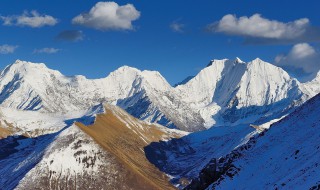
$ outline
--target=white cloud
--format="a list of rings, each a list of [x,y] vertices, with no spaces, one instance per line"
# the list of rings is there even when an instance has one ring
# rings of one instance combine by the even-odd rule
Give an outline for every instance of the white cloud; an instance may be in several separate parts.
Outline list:
[[[293,46],[289,53],[276,56],[275,61],[276,65],[288,68],[292,71],[296,70],[296,71],[300,72],[303,71],[305,75],[306,74],[314,74],[319,71],[320,67],[320,52],[315,49],[307,43],[301,43]]]
[[[315,49],[313,47],[306,43],[300,43],[302,44],[297,44],[293,46],[293,47],[289,53],[288,56],[292,58],[293,59],[302,59],[315,55],[316,53]]]
[[[174,22],[170,24],[170,27],[172,31],[176,32],[180,32],[180,33],[184,32],[184,29],[185,25],[181,23],[175,22]]]
[[[19,47],[17,46],[10,45],[4,44],[6,45],[1,45],[0,48],[0,54],[7,54],[14,53],[14,51]]]
[[[0,18],[3,22],[3,25],[7,25],[8,26],[12,25],[21,26],[26,26],[34,28],[39,28],[45,26],[52,26],[57,24],[58,22],[59,21],[55,18],[49,15],[42,15],[37,12],[37,11],[34,10],[30,12],[26,11],[21,15],[1,16]]]
[[[255,39],[257,38],[271,40],[279,40],[287,43],[301,41],[318,41],[320,40],[319,36],[320,32],[319,28],[311,27],[310,22],[308,18],[303,18],[286,23],[275,20],[271,20],[264,18],[259,14],[255,14],[250,17],[244,16],[238,18],[234,15],[229,14],[224,16],[221,20],[208,25],[207,27],[209,31],[223,33],[231,35],[243,36],[247,38]],[[265,41],[261,40],[260,42],[265,43],[270,43],[273,41]]]
[[[40,49],[35,49],[33,53],[45,53],[49,54],[58,53],[56,52],[60,51],[60,49],[52,48],[44,48]]]
[[[87,13],[83,13],[73,18],[72,21],[73,24],[81,25],[92,28],[102,30],[133,30],[132,21],[136,20],[140,17],[140,13],[132,4],[128,4],[121,6],[114,2],[99,2]]]

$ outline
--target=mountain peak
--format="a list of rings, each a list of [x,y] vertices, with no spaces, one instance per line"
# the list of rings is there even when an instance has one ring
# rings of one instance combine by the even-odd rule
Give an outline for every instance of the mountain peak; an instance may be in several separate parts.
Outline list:
[[[265,62],[263,60],[257,57],[258,58],[256,58],[250,62],[256,63]]]
[[[46,68],[48,67],[43,63],[36,63],[25,61],[18,59],[12,64],[10,65],[23,66],[38,66]]]
[[[208,67],[214,64],[215,64],[223,62],[228,61],[228,59],[213,59],[213,61],[212,59],[206,67]]]
[[[236,57],[234,61],[234,63],[246,63],[239,58],[239,57]]]
[[[120,75],[125,73],[128,74],[132,74],[136,75],[142,72],[140,70],[133,67],[132,67],[125,65],[123,66],[122,66],[115,70],[111,72],[109,76],[116,75]]]

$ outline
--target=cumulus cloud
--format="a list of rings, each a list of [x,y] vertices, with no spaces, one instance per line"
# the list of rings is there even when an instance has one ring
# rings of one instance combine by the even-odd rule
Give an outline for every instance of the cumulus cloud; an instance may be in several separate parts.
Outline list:
[[[58,52],[59,50],[60,52],[60,49],[52,48],[43,48],[41,49],[36,49],[32,52],[35,53],[40,53],[53,54]]]
[[[3,44],[5,45],[0,45],[0,54],[7,54],[14,53],[14,52],[18,47],[18,46]]]
[[[184,30],[185,25],[176,21],[175,21],[171,23],[170,26],[170,27],[172,31],[181,33],[185,31]]]
[[[60,32],[56,37],[57,40],[68,41],[74,42],[83,40],[84,36],[83,32],[79,30],[67,30]]]
[[[313,76],[319,71],[320,67],[320,52],[307,43],[301,43],[293,46],[289,53],[276,56],[275,60],[275,64],[279,66],[283,67],[288,70],[294,74],[298,77],[301,77],[309,75],[309,76]]]
[[[259,14],[255,14],[250,17],[244,16],[238,18],[234,15],[229,14],[224,16],[221,20],[210,24],[207,27],[208,31],[215,32],[224,33],[230,35],[242,36],[246,38],[246,43],[296,43],[303,42],[320,41],[320,28],[312,27],[308,18],[303,18],[286,23],[275,20],[271,20],[264,18]]]
[[[105,31],[110,30],[133,30],[134,28],[132,22],[136,20],[140,17],[140,13],[132,4],[128,4],[121,6],[114,2],[99,2],[94,6],[93,6],[89,12],[80,14],[72,19],[73,24],[81,25],[92,28]]]
[[[1,16],[0,15],[0,19],[3,21],[3,25],[9,26],[13,25],[18,26],[26,26],[34,28],[39,28],[45,26],[52,26],[57,24],[58,22],[59,21],[55,18],[49,15],[40,14],[36,11],[34,10],[30,12],[26,11],[21,15]]]

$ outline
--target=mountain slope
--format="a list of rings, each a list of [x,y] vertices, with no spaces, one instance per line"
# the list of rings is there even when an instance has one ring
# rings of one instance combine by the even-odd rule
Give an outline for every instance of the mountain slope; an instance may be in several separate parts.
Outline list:
[[[98,115],[95,123],[87,127],[78,122],[77,125],[90,136],[108,152],[116,156],[118,160],[124,164],[136,176],[136,180],[145,185],[149,184],[150,185],[149,189],[172,189],[171,185],[168,182],[168,178],[147,161],[143,148],[151,142],[167,139],[174,137],[179,137],[185,134],[178,131],[164,128],[165,127],[147,124],[136,119],[126,113],[122,110],[113,106],[109,106],[106,110],[106,114]]]
[[[30,111],[18,111],[7,109],[3,110],[4,118],[13,121],[13,115],[17,114],[22,117],[13,123],[20,130],[15,135],[0,140],[1,151],[0,168],[0,189],[32,189],[36,188],[43,189],[145,189],[175,189],[169,183],[167,177],[148,162],[144,155],[143,146],[153,141],[171,139],[169,138],[184,136],[186,132],[166,128],[160,125],[147,123],[134,118],[121,109],[115,106],[106,105],[105,110],[106,113],[101,113],[101,106],[81,113],[70,113],[62,116],[49,113],[42,113]],[[31,134],[32,137],[20,135],[18,134]],[[72,124],[76,121],[80,121],[81,123]],[[35,117],[36,114],[42,117]],[[96,118],[94,116],[98,114]],[[90,126],[86,126],[83,123]]]
[[[236,149],[229,154],[221,158],[212,160],[200,173],[200,177],[194,180],[186,189],[205,189],[210,185],[209,189],[281,189],[319,189],[320,181],[316,176],[320,175],[319,165],[320,149],[318,141],[320,133],[320,122],[319,118],[320,108],[320,95],[317,95],[292,113],[280,121],[272,125],[270,129],[260,134],[259,136],[251,138],[248,143]]]

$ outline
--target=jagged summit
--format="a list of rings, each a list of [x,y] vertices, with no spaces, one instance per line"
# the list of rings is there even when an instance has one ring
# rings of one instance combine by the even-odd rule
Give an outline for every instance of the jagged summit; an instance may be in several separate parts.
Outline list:
[[[211,60],[207,66],[206,67],[212,66],[214,64],[219,64],[220,62],[231,63],[245,63],[243,64],[247,63],[243,61],[238,57],[236,57],[236,58],[232,60],[228,59],[220,59],[222,60],[218,59],[215,59]]]
[[[184,84],[172,87],[160,73],[156,71],[141,70],[127,66],[123,66],[112,72],[106,78],[90,79],[80,75],[68,77],[58,71],[52,70],[40,63],[34,63],[18,60],[14,64],[7,66],[0,74],[0,102],[1,106],[27,110],[38,110],[42,112],[65,112],[88,108],[101,103],[106,102],[118,105],[136,117],[151,122],[157,122],[168,127],[189,130],[201,130],[205,127],[210,127],[215,124],[229,122],[233,123],[240,120],[246,120],[247,114],[253,112],[258,114],[251,121],[255,120],[266,114],[271,114],[272,110],[280,111],[302,103],[320,90],[317,86],[317,81],[311,84],[301,84],[282,69],[264,61],[258,58],[248,63],[243,62],[238,57],[233,60],[226,59],[218,60],[212,60],[210,65],[201,70],[197,75],[191,78]]]
[[[125,73],[129,72],[136,73],[140,73],[141,71],[139,69],[125,65],[123,66],[122,66],[117,69],[109,74],[109,75],[115,73],[113,74],[121,73]]]
[[[246,63],[239,58],[239,57],[236,57],[234,61],[236,63]]]
[[[38,68],[47,69],[49,68],[43,63],[37,63],[26,61],[21,60],[17,59],[13,64],[9,65],[9,67],[20,68],[36,68],[34,67]]]

